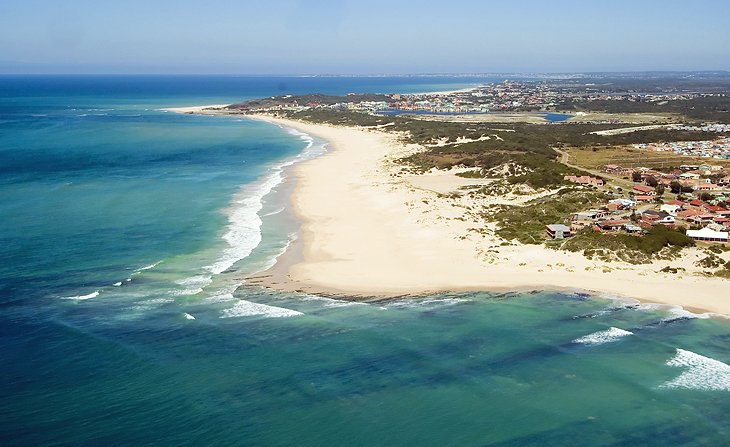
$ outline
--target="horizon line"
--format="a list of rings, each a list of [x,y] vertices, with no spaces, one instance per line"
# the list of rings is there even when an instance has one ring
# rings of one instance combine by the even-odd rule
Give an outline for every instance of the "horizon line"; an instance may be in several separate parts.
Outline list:
[[[175,73],[159,72],[155,73],[113,72],[32,72],[19,73],[11,72],[0,72],[0,76],[226,76],[259,77],[273,76],[286,77],[401,77],[432,76],[455,77],[504,75],[548,75],[552,76],[563,75],[594,75],[617,74],[696,74],[700,73],[707,74],[730,74],[730,69],[699,69],[697,70],[636,70],[614,71],[505,71],[483,72],[413,72],[391,73],[271,73],[191,73],[179,72]]]

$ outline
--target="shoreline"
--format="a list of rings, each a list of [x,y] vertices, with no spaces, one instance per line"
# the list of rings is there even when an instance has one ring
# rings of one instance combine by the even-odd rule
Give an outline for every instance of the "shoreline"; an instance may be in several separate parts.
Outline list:
[[[290,201],[293,212],[301,224],[298,238],[270,269],[244,278],[247,285],[357,299],[420,296],[434,293],[479,291],[494,292],[545,290],[588,293],[600,297],[679,307],[694,312],[730,315],[730,300],[721,299],[728,288],[727,281],[690,275],[679,276],[657,272],[668,263],[677,266],[677,260],[638,265],[590,261],[581,254],[556,251],[540,246],[516,245],[503,246],[492,236],[468,231],[476,223],[465,220],[464,204],[457,199],[439,197],[435,185],[460,178],[448,173],[426,173],[416,182],[407,175],[399,175],[398,159],[419,149],[398,143],[396,135],[370,129],[314,124],[260,115],[238,115],[296,130],[329,142],[326,153],[287,168],[287,180],[295,182]]]

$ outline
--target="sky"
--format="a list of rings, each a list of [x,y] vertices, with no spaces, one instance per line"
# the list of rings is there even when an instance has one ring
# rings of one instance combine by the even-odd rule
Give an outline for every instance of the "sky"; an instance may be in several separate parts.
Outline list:
[[[730,70],[730,0],[541,0],[482,1],[464,0],[339,0],[63,0],[1,0],[0,5],[0,73],[281,74],[376,74],[541,72]]]

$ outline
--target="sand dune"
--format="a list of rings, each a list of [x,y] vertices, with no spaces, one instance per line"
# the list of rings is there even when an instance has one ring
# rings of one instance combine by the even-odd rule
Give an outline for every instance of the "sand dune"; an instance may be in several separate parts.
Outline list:
[[[551,250],[541,246],[507,245],[493,234],[493,225],[481,220],[473,210],[497,202],[506,203],[530,199],[524,196],[478,199],[443,194],[446,188],[458,187],[469,181],[447,172],[435,172],[417,179],[403,174],[398,159],[420,148],[399,143],[396,135],[378,130],[312,124],[267,117],[256,118],[299,130],[329,141],[331,145],[327,154],[294,167],[291,174],[297,180],[291,203],[302,222],[300,241],[270,270],[251,280],[278,289],[349,294],[372,295],[418,294],[436,291],[564,288],[586,290],[660,303],[675,304],[708,311],[730,314],[730,282],[692,275],[699,251],[691,252],[681,260],[636,266],[631,264],[591,261],[578,254]],[[657,273],[668,264],[686,267],[688,273],[683,275]]]

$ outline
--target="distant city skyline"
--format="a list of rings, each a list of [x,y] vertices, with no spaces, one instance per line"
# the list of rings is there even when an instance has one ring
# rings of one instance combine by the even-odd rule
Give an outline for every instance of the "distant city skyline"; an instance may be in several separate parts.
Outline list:
[[[228,0],[208,4],[187,0],[104,2],[85,0],[71,0],[61,3],[44,0],[6,0],[0,4],[0,73],[217,74],[308,74],[525,73],[730,70],[730,36],[725,23],[730,13],[730,1],[702,0],[690,4],[679,0],[590,2],[576,0],[492,2],[462,0],[426,5],[413,1],[257,0],[242,2]]]

